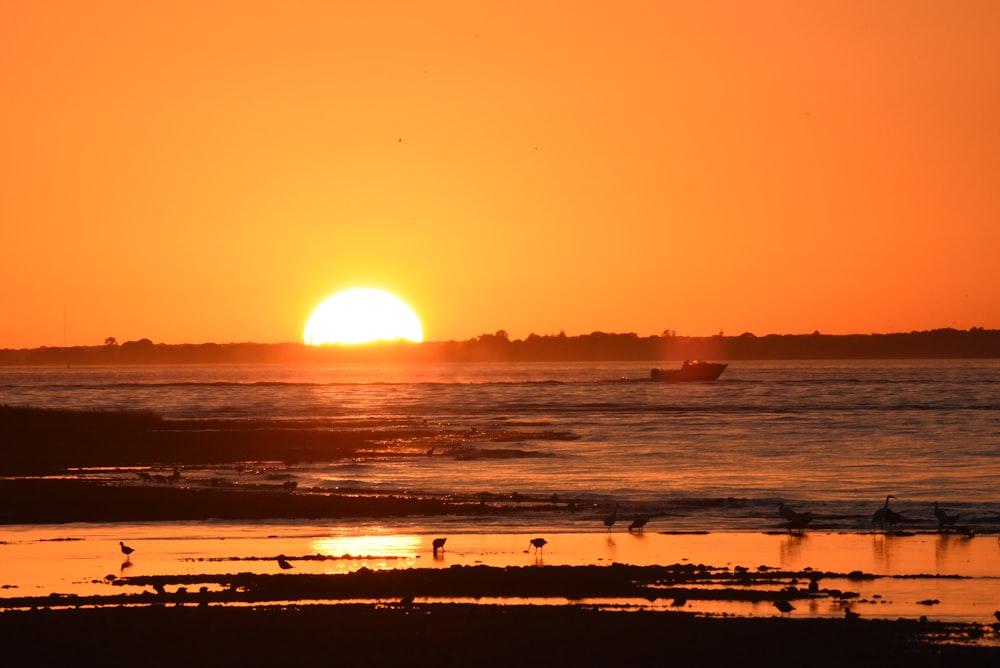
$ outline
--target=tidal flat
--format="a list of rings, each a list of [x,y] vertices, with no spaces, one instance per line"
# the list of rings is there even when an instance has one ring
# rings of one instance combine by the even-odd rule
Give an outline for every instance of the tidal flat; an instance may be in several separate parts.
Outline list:
[[[0,633],[11,660],[47,665],[127,657],[131,665],[261,665],[292,661],[350,660],[380,665],[394,660],[445,665],[506,665],[519,660],[554,664],[640,661],[686,665],[731,665],[735,660],[804,661],[812,665],[995,665],[1000,658],[998,542],[994,536],[967,537],[933,532],[699,532],[629,531],[623,524],[586,532],[545,531],[545,545],[531,545],[547,514],[570,512],[561,499],[408,495],[297,489],[277,479],[251,484],[197,480],[190,472],[204,470],[204,462],[185,458],[189,435],[178,429],[156,435],[158,461],[130,455],[125,443],[137,434],[111,436],[114,458],[63,445],[49,450],[62,456],[43,458],[46,470],[9,475],[0,481]],[[333,440],[337,458],[399,448],[400,440],[352,433],[305,437],[297,454],[330,458]],[[241,454],[240,466],[264,465],[269,459],[246,461],[237,435],[214,436],[218,453]],[[168,483],[148,482],[135,473],[156,470],[165,477],[177,475]],[[419,450],[426,444],[410,438],[404,447]],[[440,550],[432,546],[438,536],[447,540]],[[284,447],[297,436],[282,433]]]

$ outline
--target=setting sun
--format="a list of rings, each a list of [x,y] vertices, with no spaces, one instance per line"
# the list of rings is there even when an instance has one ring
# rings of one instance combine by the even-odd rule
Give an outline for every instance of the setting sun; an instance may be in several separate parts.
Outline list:
[[[382,290],[367,288],[358,288],[341,292],[328,299],[314,310],[305,327],[304,340],[308,345],[337,344],[354,344],[381,341],[406,340],[420,343],[423,338],[422,326],[416,314],[404,301]]]

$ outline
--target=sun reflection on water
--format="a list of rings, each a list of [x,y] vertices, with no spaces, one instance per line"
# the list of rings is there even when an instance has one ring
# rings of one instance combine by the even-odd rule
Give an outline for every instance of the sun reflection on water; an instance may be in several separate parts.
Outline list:
[[[395,559],[409,557],[416,557],[420,553],[422,543],[429,539],[414,535],[385,534],[387,535],[360,535],[317,538],[312,542],[311,547],[315,553],[329,556],[376,557],[390,557]]]

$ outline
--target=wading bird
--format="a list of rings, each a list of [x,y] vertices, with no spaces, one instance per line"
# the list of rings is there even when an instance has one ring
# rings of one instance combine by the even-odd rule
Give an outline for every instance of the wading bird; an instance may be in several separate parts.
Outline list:
[[[959,516],[949,516],[939,505],[936,500],[934,503],[934,514],[938,521],[939,525],[939,531],[943,531],[947,527],[954,527],[954,526]]]
[[[886,498],[884,506],[876,511],[872,517],[872,525],[880,525],[884,531],[887,525],[890,527],[902,520],[902,516],[898,513],[889,508],[889,500],[895,498],[891,493]]]
[[[126,559],[129,559],[131,554],[134,552],[134,548],[126,545],[121,541],[119,542],[121,552],[126,556]]]
[[[279,555],[276,559],[278,564],[281,569],[290,569],[294,567],[290,564],[284,555]]]
[[[631,532],[634,530],[638,532],[638,533],[642,533],[645,525],[647,524],[649,518],[645,516],[638,516],[632,521],[628,527],[628,531]]]
[[[617,519],[618,504],[616,504],[611,514],[607,516],[604,520],[604,524],[607,528],[609,532],[615,523]]]
[[[442,552],[447,538],[435,538],[432,542],[433,553],[435,557],[440,549]]]
[[[783,502],[779,502],[779,514],[788,521],[787,528],[789,532],[796,531],[802,532],[813,519],[812,512],[799,513],[787,506]]]
[[[789,601],[781,599],[782,600],[774,600],[773,605],[782,613],[789,613],[795,609],[793,605]]]
[[[529,545],[535,548],[536,553],[544,547],[547,542],[544,538],[539,537],[530,540]]]

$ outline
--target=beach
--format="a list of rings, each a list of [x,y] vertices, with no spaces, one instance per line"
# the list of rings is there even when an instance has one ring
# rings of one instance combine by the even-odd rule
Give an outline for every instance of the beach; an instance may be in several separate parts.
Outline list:
[[[753,532],[640,533],[619,525],[583,533],[549,533],[537,549],[528,530],[466,533],[483,511],[480,503],[396,497],[323,495],[270,489],[194,489],[53,479],[0,481],[2,507],[31,523],[7,523],[3,528],[0,626],[8,656],[47,666],[113,653],[141,665],[264,665],[279,661],[353,660],[382,665],[391,661],[453,665],[501,665],[528,660],[558,665],[632,661],[694,665],[728,665],[740,659],[806,661],[811,665],[995,665],[1000,655],[1000,619],[994,617],[1000,546],[993,535],[966,539],[956,535]],[[531,506],[493,509],[532,520]],[[118,543],[124,539],[135,552],[123,556]],[[447,540],[439,551],[432,544],[439,535]]]
[[[631,527],[632,515],[609,517],[603,504],[515,493],[453,494],[301,487],[288,477],[290,452],[297,462],[416,457],[455,435],[452,431],[289,430],[273,423],[163,424],[150,415],[7,411],[4,430],[22,446],[0,480],[0,632],[7,657],[36,666],[126,658],[131,665],[270,665],[276,662],[346,660],[382,665],[394,661],[448,665],[506,665],[519,660],[559,665],[635,661],[681,665],[730,665],[737,660],[802,661],[815,665],[995,665],[1000,658],[1000,542],[996,537],[930,529],[786,530],[778,521],[768,530],[671,530],[668,517],[651,516],[644,527]],[[465,433],[496,453],[507,453],[508,431]]]

